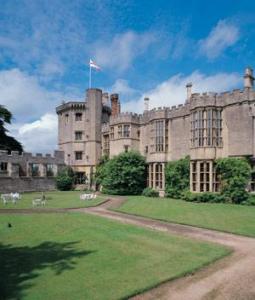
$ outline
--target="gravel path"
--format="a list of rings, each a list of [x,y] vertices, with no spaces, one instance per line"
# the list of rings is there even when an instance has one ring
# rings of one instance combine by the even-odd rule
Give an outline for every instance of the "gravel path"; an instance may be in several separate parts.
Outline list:
[[[20,213],[24,214],[37,213],[61,213],[69,211],[74,212],[83,212],[104,217],[128,224],[132,224],[159,231],[167,232],[191,238],[220,244],[231,248],[234,252],[227,257],[216,262],[190,275],[160,285],[156,288],[132,298],[134,300],[160,299],[169,300],[210,300],[214,299],[221,300],[255,300],[255,239],[251,238],[184,225],[163,222],[142,217],[107,210],[119,207],[126,199],[120,197],[110,199],[95,207],[66,209],[20,209],[0,210],[0,213]]]

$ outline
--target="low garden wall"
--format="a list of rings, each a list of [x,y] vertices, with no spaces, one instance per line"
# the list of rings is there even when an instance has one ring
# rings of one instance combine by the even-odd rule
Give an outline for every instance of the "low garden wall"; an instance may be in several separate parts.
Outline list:
[[[37,177],[39,178],[26,177],[22,178],[22,177],[17,178],[3,177],[1,178],[0,179],[0,193],[19,192],[23,192],[42,191],[55,190],[55,179],[53,178],[43,178]]]

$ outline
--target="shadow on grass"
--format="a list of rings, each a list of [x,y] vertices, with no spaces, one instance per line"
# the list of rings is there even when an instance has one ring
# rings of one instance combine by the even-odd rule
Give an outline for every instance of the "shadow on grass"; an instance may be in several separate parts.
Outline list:
[[[78,242],[59,243],[53,242],[45,242],[33,247],[26,246],[20,247],[15,247],[11,245],[6,245],[0,244],[0,299],[21,299],[25,290],[30,288],[33,285],[31,281],[39,276],[42,269],[50,268],[54,271],[55,275],[58,275],[65,271],[74,269],[76,264],[76,259],[88,255],[95,251],[76,251],[75,246]]]

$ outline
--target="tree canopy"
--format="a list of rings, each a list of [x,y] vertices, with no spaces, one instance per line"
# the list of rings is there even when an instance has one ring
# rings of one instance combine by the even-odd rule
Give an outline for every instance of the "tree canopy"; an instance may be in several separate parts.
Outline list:
[[[23,148],[20,142],[19,142],[14,138],[8,135],[7,134],[8,130],[5,127],[6,124],[11,124],[12,119],[13,117],[11,112],[6,108],[2,105],[0,105],[0,150],[6,150],[9,152],[13,151],[17,151],[22,152],[23,150]]]
[[[100,182],[103,188],[103,192],[110,194],[117,194],[121,195],[130,194],[141,194],[146,184],[146,165],[145,158],[137,152],[133,151],[122,153],[107,161],[102,165],[100,172]]]

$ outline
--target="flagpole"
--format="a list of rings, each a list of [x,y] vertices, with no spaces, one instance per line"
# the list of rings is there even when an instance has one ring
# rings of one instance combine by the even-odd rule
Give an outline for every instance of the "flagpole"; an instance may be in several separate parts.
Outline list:
[[[91,90],[91,64],[90,64],[89,77],[89,87]]]

